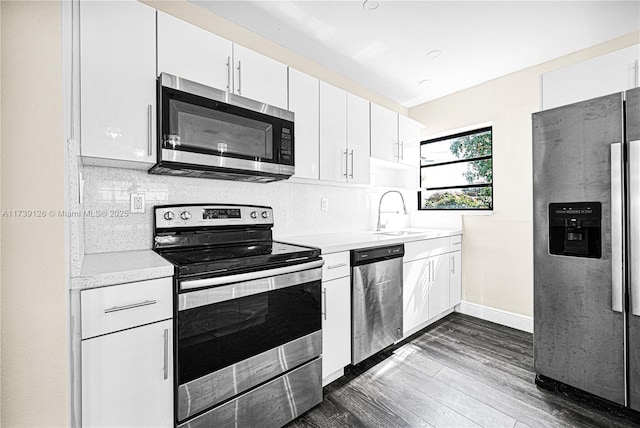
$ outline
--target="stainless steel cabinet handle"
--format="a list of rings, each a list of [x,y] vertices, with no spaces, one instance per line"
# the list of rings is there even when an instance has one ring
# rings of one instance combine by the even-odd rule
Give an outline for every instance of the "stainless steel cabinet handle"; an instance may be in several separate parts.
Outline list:
[[[227,90],[228,92],[232,92],[231,83],[231,69],[232,67],[231,62],[231,58],[232,57],[228,56],[226,65],[227,67],[227,79],[228,77]]]
[[[327,319],[327,298],[326,296],[327,292],[326,287],[322,289],[323,307],[322,312],[325,322]]]
[[[610,148],[611,152],[611,234],[612,256],[612,310],[618,312],[622,312],[623,306],[623,286],[624,282],[623,261],[623,233],[622,218],[623,214],[622,175],[622,143],[613,143]]]
[[[451,273],[454,274],[455,274],[455,256],[453,255],[450,256],[452,263],[452,268]]]
[[[350,178],[354,178],[354,152],[353,148],[350,152],[349,156],[351,157],[351,169]]]
[[[394,155],[399,161],[400,157],[400,143],[399,141],[397,142],[392,143],[397,146],[397,153]]]
[[[149,103],[147,111],[148,129],[147,128],[148,134],[148,155],[151,156],[152,154],[152,105],[150,104]]]
[[[238,74],[238,87],[237,85],[238,94],[241,95],[241,61],[238,61],[238,68],[237,66]]]
[[[638,222],[640,214],[640,198],[637,197],[640,191],[640,140],[637,140],[629,142],[629,200],[629,248],[630,270],[630,289],[631,311],[632,315],[640,317],[640,226]]]
[[[169,366],[168,362],[169,348],[169,333],[168,329],[164,329],[164,363],[163,367],[164,379],[168,379]]]
[[[157,303],[157,300],[145,300],[145,301],[137,303],[126,305],[120,306],[116,306],[109,308],[105,309],[104,312],[105,314],[119,311],[131,309],[140,307],[145,306],[152,305]]]
[[[345,167],[345,170],[343,174],[342,175],[346,178],[348,175],[348,157],[346,149],[342,154],[344,157],[344,162],[343,166]]]
[[[399,158],[400,160],[404,160],[404,140],[401,140],[399,146]],[[400,150],[401,147],[401,152]]]
[[[327,269],[334,269],[347,266],[347,264],[345,263],[340,263],[335,265],[327,266]]]

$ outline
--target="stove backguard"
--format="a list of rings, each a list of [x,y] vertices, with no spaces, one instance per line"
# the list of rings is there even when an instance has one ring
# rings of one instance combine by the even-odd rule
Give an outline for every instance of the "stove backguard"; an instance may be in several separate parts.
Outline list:
[[[596,258],[602,258],[601,219],[601,202],[572,202],[568,203],[549,203],[549,253],[553,255],[560,255],[573,257]]]

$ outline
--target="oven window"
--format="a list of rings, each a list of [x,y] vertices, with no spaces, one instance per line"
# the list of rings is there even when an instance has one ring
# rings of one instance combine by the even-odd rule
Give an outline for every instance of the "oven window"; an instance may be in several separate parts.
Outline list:
[[[182,311],[178,313],[178,362],[179,384],[183,384],[233,364],[321,329],[320,280],[275,290]]]
[[[238,155],[245,158],[272,160],[274,156],[273,151],[273,124],[247,117],[172,99],[169,102],[170,129],[169,134],[180,136],[180,144],[178,148],[200,152],[217,154],[221,156]]]

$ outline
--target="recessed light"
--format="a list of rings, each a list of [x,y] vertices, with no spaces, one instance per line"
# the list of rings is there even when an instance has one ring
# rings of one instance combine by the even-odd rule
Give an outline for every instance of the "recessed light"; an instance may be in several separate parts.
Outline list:
[[[379,1],[375,0],[364,0],[362,5],[363,9],[370,10],[372,11],[373,10],[377,9],[380,5]]]
[[[427,53],[426,56],[430,58],[436,58],[440,56],[442,54],[442,50],[436,49],[434,50],[432,50]]]
[[[424,85],[432,81],[431,79],[424,79],[418,82],[419,85]]]

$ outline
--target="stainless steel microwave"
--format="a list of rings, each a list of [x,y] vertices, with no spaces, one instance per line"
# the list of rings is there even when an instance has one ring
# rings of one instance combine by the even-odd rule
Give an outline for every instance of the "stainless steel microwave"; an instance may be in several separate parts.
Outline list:
[[[158,138],[157,163],[148,172],[153,173],[260,182],[265,182],[286,179],[294,174],[294,113],[289,111],[168,74],[162,73],[158,79]]]

